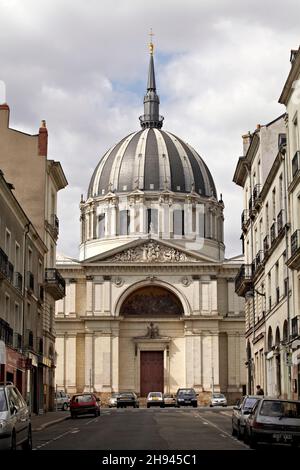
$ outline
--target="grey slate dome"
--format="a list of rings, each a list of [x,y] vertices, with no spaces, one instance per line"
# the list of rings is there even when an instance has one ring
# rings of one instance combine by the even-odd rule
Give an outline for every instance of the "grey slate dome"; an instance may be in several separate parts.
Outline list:
[[[144,100],[144,114],[139,118],[142,129],[125,137],[105,154],[94,171],[88,190],[88,197],[104,196],[108,191],[120,193],[130,192],[138,189],[144,191],[159,191],[168,190],[178,193],[187,193],[193,191],[203,196],[208,197],[212,196],[217,197],[216,190],[213,179],[205,163],[195,150],[181,139],[173,134],[161,130],[164,118],[159,115],[159,99],[156,90],[153,55],[153,47],[151,43],[151,50],[147,90]]]
[[[181,192],[186,193],[192,190],[203,196],[217,196],[213,179],[205,163],[193,148],[171,133],[155,128],[149,128],[128,135],[106,153],[100,161],[92,177],[88,192],[88,197],[94,197],[105,195],[108,191],[123,192],[128,192],[138,189],[145,191],[159,191],[168,189],[174,192]]]

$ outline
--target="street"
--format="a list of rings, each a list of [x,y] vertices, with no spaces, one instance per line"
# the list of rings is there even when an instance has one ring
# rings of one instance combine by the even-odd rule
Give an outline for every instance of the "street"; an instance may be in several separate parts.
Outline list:
[[[33,446],[34,450],[129,450],[190,450],[241,450],[249,449],[246,445],[231,436],[231,409],[189,408],[164,408],[137,409],[129,408],[116,409],[102,408],[100,417],[95,418],[91,415],[83,416],[73,420],[69,419],[45,429],[33,433]]]

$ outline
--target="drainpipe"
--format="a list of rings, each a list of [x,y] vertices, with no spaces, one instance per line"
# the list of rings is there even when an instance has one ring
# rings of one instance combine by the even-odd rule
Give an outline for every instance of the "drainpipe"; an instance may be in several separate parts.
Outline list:
[[[22,295],[23,299],[22,304],[22,342],[21,344],[23,357],[25,354],[25,284],[26,276],[27,254],[27,245],[26,243],[31,223],[32,222],[28,222],[25,226],[24,234],[23,239],[23,272]],[[26,395],[27,403],[29,400],[30,412],[31,410],[31,406],[30,391],[28,397],[28,380],[27,373],[25,377],[26,385]]]
[[[285,239],[285,244],[286,256],[288,256],[289,239],[288,235],[288,231],[290,227],[290,220],[288,220],[289,212],[289,203],[287,195],[287,179],[288,175],[286,169],[287,162],[286,155],[286,146],[280,151],[283,162],[283,170],[284,178],[283,176],[284,184],[284,208],[286,216]],[[287,337],[288,343],[286,349],[286,354],[290,352],[290,346],[289,342],[290,334],[290,300],[289,296],[290,284],[290,271],[286,263],[286,265],[287,293]],[[291,367],[292,366],[288,365],[288,382],[287,386],[288,398],[289,400],[291,397]]]
[[[248,365],[248,367],[251,367],[251,373],[249,387],[249,393],[254,393],[254,357],[250,357],[252,359]],[[252,302],[253,316],[252,337],[252,345],[255,335],[255,294],[254,285],[253,288],[253,293]],[[254,251],[253,242],[253,221],[250,217],[250,231],[251,253],[251,265],[254,258],[253,249]],[[249,178],[250,186],[250,196],[252,199],[253,192],[251,174],[251,172],[249,167],[246,163],[245,166]],[[246,201],[247,205],[250,202]],[[253,354],[253,349],[252,352]],[[252,376],[252,381],[251,379]],[[252,389],[253,386],[253,391]]]

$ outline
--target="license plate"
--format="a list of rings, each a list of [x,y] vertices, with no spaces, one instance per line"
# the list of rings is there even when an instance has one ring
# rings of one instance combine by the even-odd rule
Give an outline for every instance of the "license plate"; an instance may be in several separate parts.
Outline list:
[[[292,435],[290,434],[283,433],[279,433],[277,434],[273,434],[273,438],[276,440],[280,441],[281,440],[285,441],[292,440]]]
[[[158,400],[158,398],[157,397],[153,397],[152,400]]]

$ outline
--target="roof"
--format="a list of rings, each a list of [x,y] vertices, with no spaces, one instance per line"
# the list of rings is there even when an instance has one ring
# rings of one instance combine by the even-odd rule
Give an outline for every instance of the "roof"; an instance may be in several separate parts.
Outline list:
[[[106,153],[97,166],[91,179],[88,191],[88,197],[103,196],[110,191],[118,193],[127,193],[135,190],[156,191],[169,190],[175,192],[187,193],[193,191],[203,196],[212,197],[217,197],[215,185],[211,174],[204,161],[194,149],[180,138],[169,132],[154,128],[148,128],[128,135]]]

